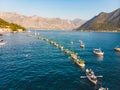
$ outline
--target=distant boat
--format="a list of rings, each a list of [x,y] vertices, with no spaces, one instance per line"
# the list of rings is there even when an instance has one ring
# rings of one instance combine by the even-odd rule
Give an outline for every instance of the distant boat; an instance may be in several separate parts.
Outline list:
[[[95,49],[94,48],[93,53],[98,56],[103,56],[104,55],[104,51],[103,53],[100,48],[99,49]]]
[[[3,39],[0,39],[0,45],[4,45],[6,43],[2,41],[4,40]]]
[[[69,42],[73,45],[73,41]]]
[[[90,81],[94,84],[96,85],[98,81],[97,78],[94,73],[91,69],[89,70],[90,69],[86,69],[86,76],[88,79]]]
[[[86,47],[85,46],[82,40],[79,40],[80,46],[82,48]]]
[[[59,49],[64,50],[64,46],[59,46]]]
[[[115,51],[120,52],[120,48],[116,47],[118,48],[114,48]]]

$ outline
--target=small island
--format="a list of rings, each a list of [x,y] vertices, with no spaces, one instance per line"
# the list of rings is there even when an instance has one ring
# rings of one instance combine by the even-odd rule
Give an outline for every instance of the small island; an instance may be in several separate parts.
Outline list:
[[[26,30],[25,28],[19,25],[14,23],[10,23],[0,18],[0,33],[5,33],[18,32],[22,32]]]

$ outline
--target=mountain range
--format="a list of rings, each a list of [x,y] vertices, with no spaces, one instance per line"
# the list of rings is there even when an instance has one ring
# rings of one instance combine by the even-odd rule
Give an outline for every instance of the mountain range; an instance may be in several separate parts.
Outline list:
[[[18,14],[15,12],[0,12],[0,18],[1,18],[11,23],[15,23],[20,25],[28,29],[33,29],[48,30],[71,30],[77,28],[81,25],[86,22],[86,20],[76,19],[72,20],[57,18],[47,18],[35,15],[33,16],[27,16],[19,14]]]
[[[89,20],[78,28],[77,29],[77,30],[81,30],[86,31],[84,30],[91,31],[120,31],[120,8],[112,12],[108,13],[104,12],[102,12],[98,15]]]

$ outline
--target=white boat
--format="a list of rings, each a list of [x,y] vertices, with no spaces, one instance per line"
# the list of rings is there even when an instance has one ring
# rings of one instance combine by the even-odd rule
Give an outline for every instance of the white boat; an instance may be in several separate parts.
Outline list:
[[[98,56],[103,56],[104,54],[105,53],[100,50],[102,49],[95,49],[94,48],[93,53]]]
[[[100,87],[99,90],[108,90],[108,88]]]
[[[83,48],[86,46],[84,44],[80,44],[80,47]]]
[[[79,40],[80,46],[82,48],[86,47],[85,46],[82,40]]]
[[[115,51],[120,52],[120,48],[114,48]]]
[[[86,69],[86,76],[88,79],[90,81],[94,84],[96,85],[98,81],[97,78],[94,73],[90,68],[90,70]]]

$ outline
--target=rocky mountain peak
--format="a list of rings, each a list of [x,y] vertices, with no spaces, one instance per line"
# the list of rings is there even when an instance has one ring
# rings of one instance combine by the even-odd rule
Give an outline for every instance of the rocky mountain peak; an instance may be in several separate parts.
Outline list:
[[[35,15],[31,16],[26,16],[18,14],[15,12],[0,12],[0,18],[1,18],[7,21],[11,22],[16,23],[25,27],[25,28],[32,29],[41,29],[54,30],[58,30],[56,29],[63,30],[71,30],[76,28],[83,24],[85,21],[85,20],[76,19],[74,20],[70,20],[58,18],[47,18]]]

